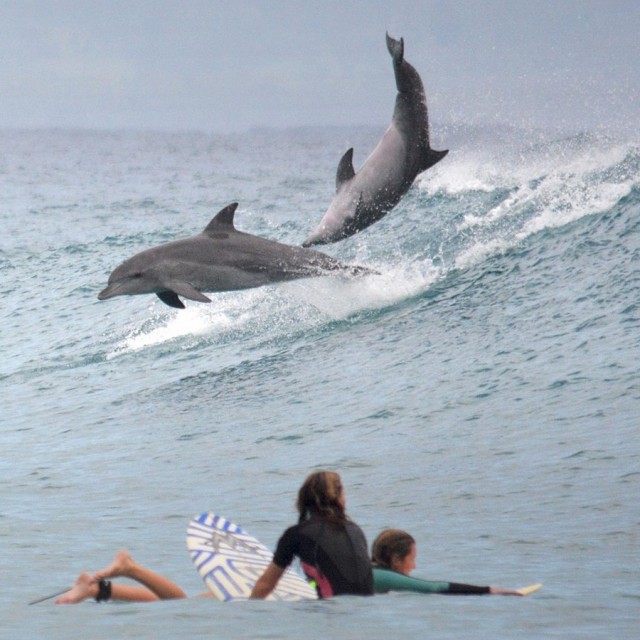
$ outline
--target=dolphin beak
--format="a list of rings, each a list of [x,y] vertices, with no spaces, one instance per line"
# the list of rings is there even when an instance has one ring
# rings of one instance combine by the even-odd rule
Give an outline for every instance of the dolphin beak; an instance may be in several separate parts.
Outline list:
[[[103,290],[97,296],[99,300],[104,300],[118,295],[117,288],[112,285],[109,285]]]

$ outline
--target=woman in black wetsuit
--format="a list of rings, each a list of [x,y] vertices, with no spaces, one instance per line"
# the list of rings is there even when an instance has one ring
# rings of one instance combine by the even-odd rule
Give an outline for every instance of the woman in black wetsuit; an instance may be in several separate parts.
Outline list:
[[[388,529],[381,532],[373,543],[372,552],[374,587],[376,593],[386,593],[390,591],[406,591],[424,593],[432,593],[462,595],[482,595],[487,594],[525,596],[538,589],[541,585],[534,585],[517,590],[486,586],[481,586],[441,581],[431,581],[410,577],[411,570],[415,569],[416,545],[414,538],[407,532],[396,529]]]
[[[297,507],[299,515],[298,524],[288,528],[280,538],[272,561],[256,583],[251,598],[264,598],[271,593],[295,556],[300,559],[302,568],[307,577],[315,583],[319,597],[324,598],[344,594],[373,595],[373,576],[365,537],[361,529],[347,517],[345,509],[345,497],[340,477],[336,472],[320,471],[309,475],[298,492]]]

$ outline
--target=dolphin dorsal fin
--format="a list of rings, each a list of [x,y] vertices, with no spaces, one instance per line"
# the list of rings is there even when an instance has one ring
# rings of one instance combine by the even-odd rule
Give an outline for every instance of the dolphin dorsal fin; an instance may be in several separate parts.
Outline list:
[[[234,216],[238,203],[234,202],[221,209],[209,223],[202,233],[209,235],[223,231],[231,231],[236,230],[233,223],[234,219]]]
[[[355,175],[355,171],[353,167],[353,154],[354,148],[349,148],[342,157],[337,168],[336,179],[336,190],[337,192],[344,183],[352,179]]]

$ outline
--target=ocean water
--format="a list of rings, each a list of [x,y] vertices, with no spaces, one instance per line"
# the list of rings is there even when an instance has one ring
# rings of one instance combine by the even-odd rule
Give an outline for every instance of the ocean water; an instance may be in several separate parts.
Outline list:
[[[0,289],[2,304],[0,385],[2,389],[0,488],[0,637],[9,639],[207,637],[254,638],[464,638],[631,638],[640,629],[640,429],[640,142],[630,138],[435,125],[434,148],[451,148],[448,158],[421,176],[401,203],[381,223],[324,251],[341,259],[374,267],[380,274],[356,280],[333,277],[215,295],[211,305],[188,302],[184,312],[168,308],[154,296],[122,297],[100,303],[96,297],[114,266],[141,249],[200,232],[221,207],[238,200],[237,228],[296,245],[319,221],[332,196],[337,161],[353,145],[359,166],[382,133],[375,128],[262,130],[230,135],[69,131],[0,131]],[[284,528],[295,521],[294,495],[308,471],[331,468],[343,475],[349,512],[371,540],[385,526],[403,527],[418,541],[417,577],[516,587],[540,581],[545,587],[529,598],[428,596],[403,594],[287,605],[259,602],[224,604],[206,598],[148,604],[85,603],[72,607],[26,603],[71,585],[80,572],[100,569],[122,548],[196,595],[204,589],[184,546],[188,519],[207,509],[223,514],[273,547]]]

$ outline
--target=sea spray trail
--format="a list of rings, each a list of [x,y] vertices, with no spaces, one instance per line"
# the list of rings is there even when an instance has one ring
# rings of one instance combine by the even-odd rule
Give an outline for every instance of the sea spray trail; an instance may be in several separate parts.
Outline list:
[[[419,187],[431,197],[440,196],[453,203],[468,194],[468,200],[454,231],[444,241],[460,251],[451,259],[458,268],[469,267],[488,256],[515,246],[540,231],[563,226],[589,215],[606,212],[631,192],[632,187],[638,184],[638,169],[640,165],[640,149],[635,145],[617,143],[587,136],[568,140],[565,147],[554,141],[540,146],[527,155],[523,149],[496,158],[483,150],[460,151],[460,159],[452,155],[450,172],[436,171],[433,178],[424,180]]]
[[[183,313],[169,312],[157,312],[153,318],[128,328],[115,349],[108,354],[107,359],[174,340],[181,350],[190,348],[200,339],[207,341],[213,339],[218,343],[259,335],[264,342],[332,322],[345,320],[355,315],[388,307],[424,292],[439,277],[439,271],[430,265],[416,263],[392,265],[375,264],[380,274],[360,278],[356,281],[330,277],[281,285],[277,291],[272,289],[256,292],[216,295],[212,306],[190,305]],[[158,305],[154,302],[154,309],[158,311]]]
[[[423,204],[427,210],[442,192],[451,194],[480,191],[504,198],[489,210],[465,213],[462,222],[453,230],[444,229],[441,234],[441,244],[454,244],[454,252],[450,258],[451,268],[470,268],[495,253],[505,251],[542,230],[563,226],[584,216],[605,211],[629,194],[636,175],[631,169],[640,161],[640,151],[637,147],[617,144],[603,149],[597,140],[588,137],[571,142],[573,154],[568,158],[566,149],[559,157],[551,156],[558,167],[543,164],[558,145],[555,141],[537,149],[534,156],[514,169],[509,182],[504,184],[504,168],[497,163],[493,176],[466,175],[454,186],[444,170],[439,170],[433,179],[425,179],[420,188],[430,199]],[[424,272],[424,261],[411,262],[410,256],[401,265],[377,264],[376,268],[383,274],[379,277],[370,277],[361,282],[345,285],[332,279],[325,283],[287,285],[290,292],[334,320],[342,319],[359,312],[387,306],[421,293],[447,272],[430,264],[428,277]],[[147,333],[137,330],[126,339],[125,349],[137,349],[182,336],[217,332],[249,322],[247,312],[230,318],[221,309],[212,314],[206,311],[186,319],[173,318],[169,325],[159,326]],[[462,150],[461,171],[453,154],[450,171],[453,176],[469,173],[469,165],[488,173],[488,160],[476,155],[471,163]],[[430,219],[425,226],[438,228],[438,221]],[[265,305],[268,296],[258,295],[260,305]]]

